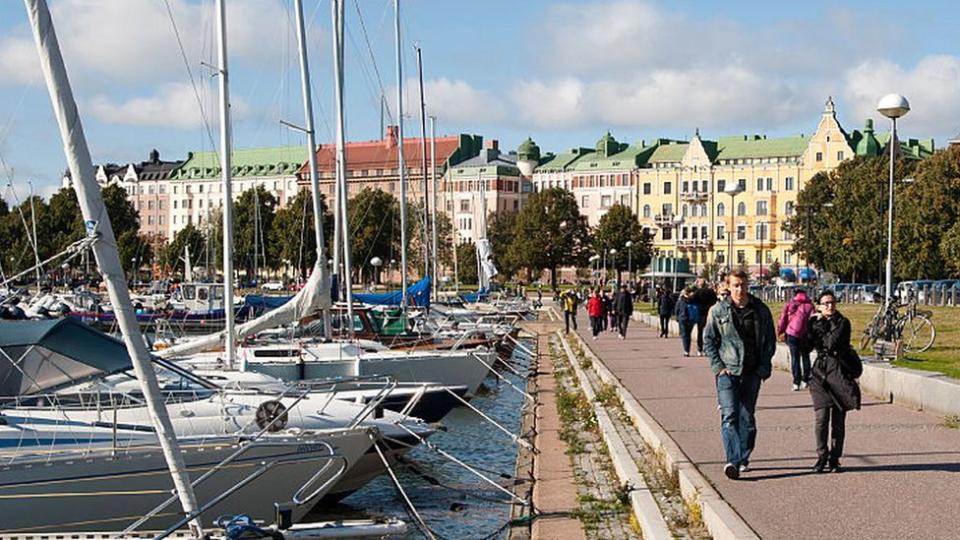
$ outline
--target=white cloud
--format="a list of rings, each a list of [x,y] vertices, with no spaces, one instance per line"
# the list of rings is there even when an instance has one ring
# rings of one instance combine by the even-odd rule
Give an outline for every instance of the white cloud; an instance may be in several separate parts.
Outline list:
[[[32,40],[9,37],[0,41],[0,85],[36,84],[42,80],[35,46]]]
[[[876,105],[881,97],[889,93],[899,93],[906,96],[911,105],[911,112],[897,125],[911,136],[953,136],[960,128],[960,56],[935,55],[923,58],[912,68],[906,68],[885,60],[866,61],[847,71],[845,78],[844,96],[858,118],[874,118],[879,120],[881,116],[876,110]],[[885,119],[881,125],[887,125]]]
[[[424,82],[424,90],[427,113],[431,114],[450,122],[474,123],[487,124],[502,120],[504,116],[503,104],[491,94],[485,91],[473,88],[470,84],[462,80],[453,80],[446,78],[440,78]],[[408,88],[417,88],[414,81],[409,81]]]
[[[172,83],[161,86],[157,94],[149,97],[136,97],[119,103],[104,95],[96,96],[89,105],[91,113],[99,120],[107,123],[146,126],[170,127],[186,129],[193,129],[203,125],[203,118],[197,98],[192,86],[188,84]],[[217,107],[213,97],[201,95],[208,123],[215,129],[219,116]],[[241,98],[233,97],[231,101],[231,118],[242,119],[251,109]]]
[[[590,116],[585,100],[585,85],[579,79],[570,77],[551,81],[532,80],[522,81],[511,90],[511,97],[519,118],[531,125],[544,128],[558,128],[575,127],[589,120]]]

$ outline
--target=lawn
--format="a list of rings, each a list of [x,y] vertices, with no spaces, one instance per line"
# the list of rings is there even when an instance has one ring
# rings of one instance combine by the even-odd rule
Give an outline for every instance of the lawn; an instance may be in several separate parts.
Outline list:
[[[936,327],[937,335],[934,344],[928,351],[921,353],[906,353],[902,359],[894,362],[895,365],[942,373],[952,378],[960,379],[960,308],[946,307],[922,306],[918,309],[933,311],[932,321]],[[878,308],[878,304],[841,304],[838,309],[851,320],[852,328],[851,341],[857,346],[863,330]],[[783,303],[768,303],[776,319],[783,308]]]

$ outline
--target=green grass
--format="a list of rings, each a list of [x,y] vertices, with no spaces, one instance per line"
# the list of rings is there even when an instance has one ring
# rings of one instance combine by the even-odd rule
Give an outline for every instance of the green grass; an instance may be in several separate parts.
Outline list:
[[[903,358],[894,362],[898,366],[941,373],[952,378],[960,379],[960,308],[954,307],[920,306],[919,310],[929,310],[933,312],[932,320],[937,333],[935,342],[929,350],[922,353],[905,353]],[[839,311],[850,319],[852,327],[851,343],[857,348],[863,330],[879,308],[879,304],[840,304]],[[768,303],[775,319],[780,316],[784,303]]]

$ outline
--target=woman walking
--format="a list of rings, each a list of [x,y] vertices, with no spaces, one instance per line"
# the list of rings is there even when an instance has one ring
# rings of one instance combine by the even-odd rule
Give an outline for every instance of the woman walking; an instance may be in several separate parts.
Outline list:
[[[815,411],[815,433],[818,458],[813,470],[817,473],[823,473],[828,466],[831,472],[841,472],[840,459],[842,455],[845,435],[845,419],[847,411],[860,408],[860,391],[856,379],[862,374],[862,364],[850,344],[851,325],[848,319],[837,311],[834,293],[828,290],[820,294],[818,301],[818,313],[811,321],[809,335],[811,342],[817,353],[809,385]]]
[[[588,299],[587,304],[587,310],[591,323],[592,336],[595,341],[603,328],[603,322],[605,317],[604,303],[599,290],[595,290]]]
[[[792,390],[797,391],[807,387],[810,376],[810,349],[807,341],[810,318],[815,309],[810,299],[802,289],[797,289],[793,297],[783,310],[778,321],[777,333],[780,340],[785,340],[790,352],[793,383]]]
[[[675,316],[678,322],[683,352],[683,356],[689,357],[692,331],[699,317],[693,312],[697,311],[696,304],[693,304],[690,297],[691,291],[685,288],[680,294],[675,307]]]

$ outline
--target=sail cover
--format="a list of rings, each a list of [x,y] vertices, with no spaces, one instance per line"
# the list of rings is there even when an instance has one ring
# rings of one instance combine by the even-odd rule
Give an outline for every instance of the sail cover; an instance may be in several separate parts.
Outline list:
[[[492,245],[490,241],[486,238],[479,238],[476,244],[476,247],[480,264],[481,273],[480,280],[481,288],[489,288],[490,280],[498,274],[498,272],[494,264],[493,258]]]
[[[429,277],[426,277],[407,288],[408,306],[428,307],[430,303],[430,293],[431,281]],[[378,305],[401,305],[402,291],[394,291],[385,293],[354,293],[352,298],[364,303]]]

